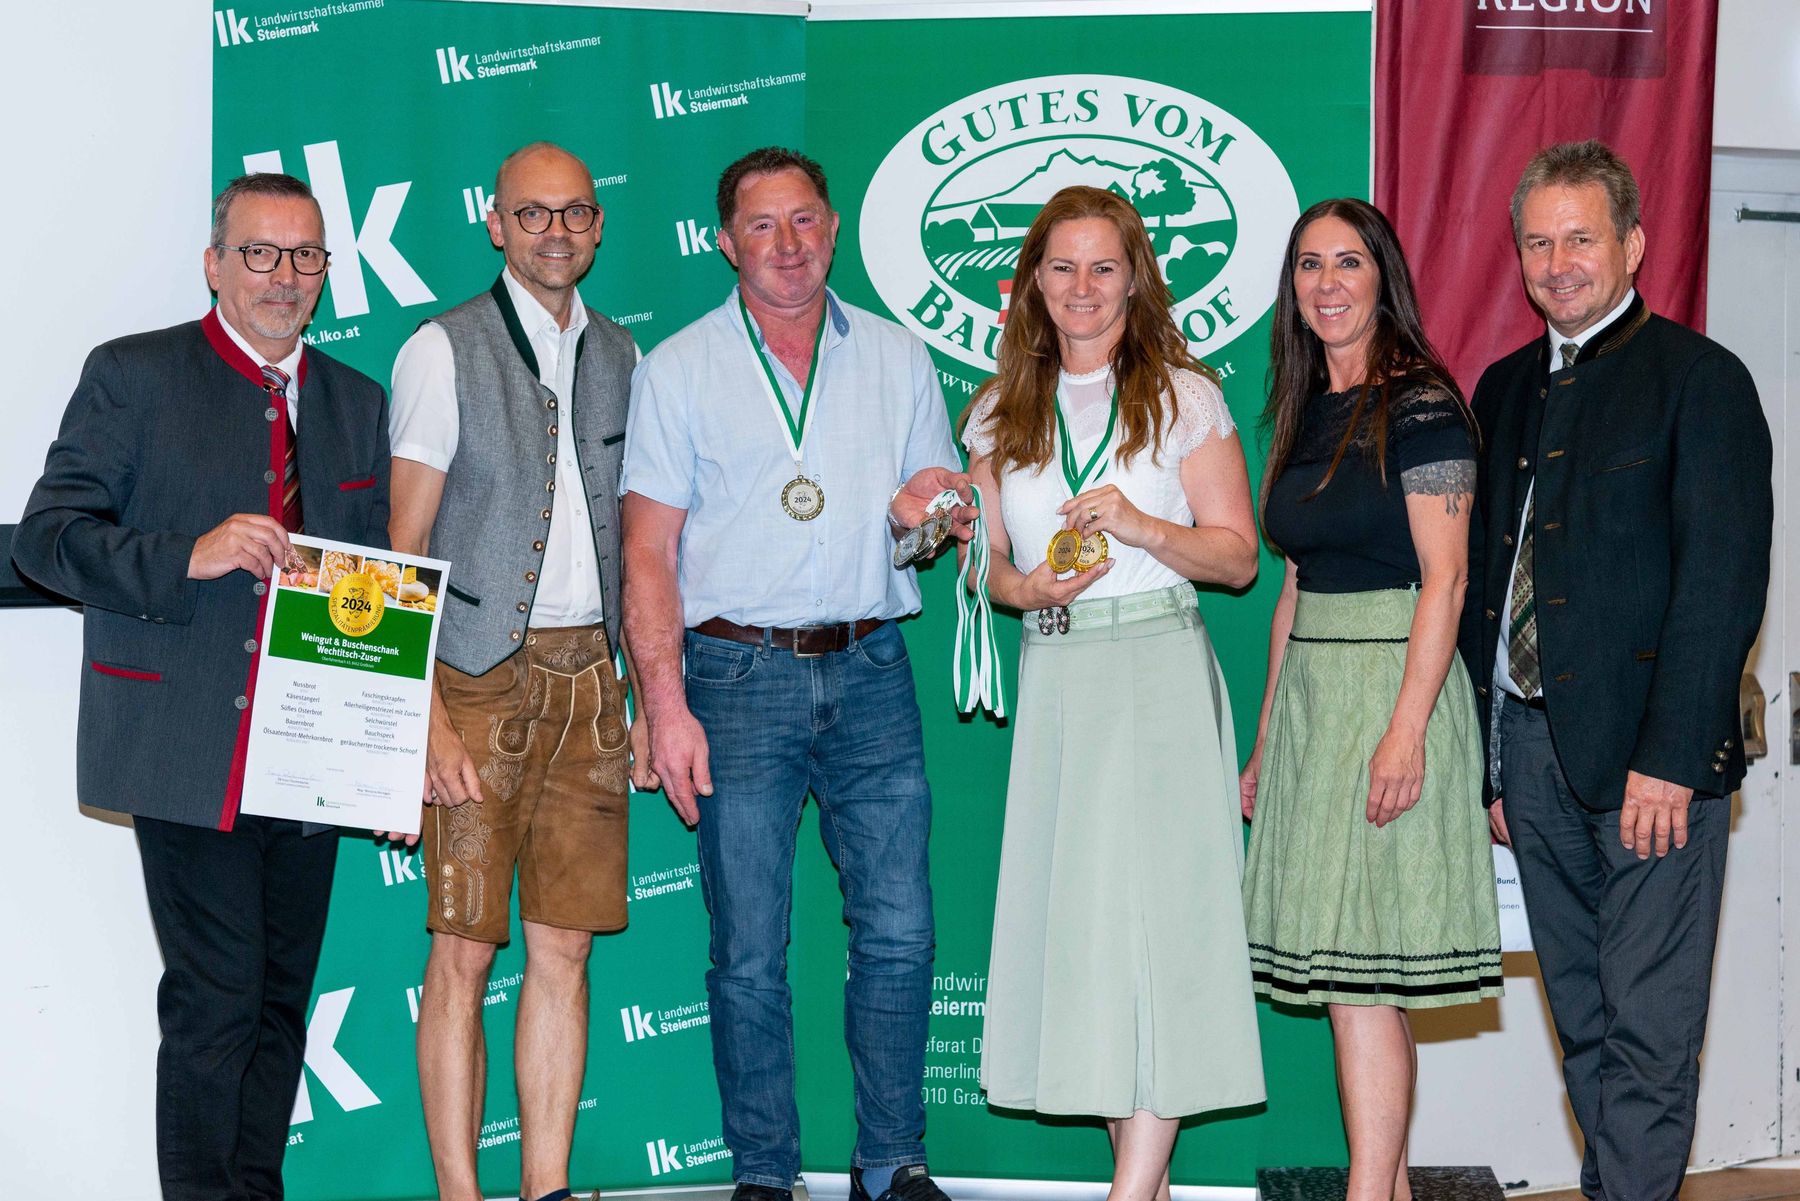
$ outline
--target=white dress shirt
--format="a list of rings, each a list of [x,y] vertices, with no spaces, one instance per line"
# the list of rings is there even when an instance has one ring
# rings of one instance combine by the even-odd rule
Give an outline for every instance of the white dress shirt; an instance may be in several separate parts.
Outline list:
[[[298,395],[299,389],[298,370],[304,347],[304,341],[296,340],[294,348],[285,358],[272,365],[286,374],[288,381],[284,390],[290,423],[298,435]],[[259,367],[265,365],[265,360],[229,322],[220,310],[217,314],[221,326],[228,336],[249,359]]]
[[[557,422],[555,481],[551,523],[528,624],[534,628],[596,625],[604,619],[603,602],[589,510],[574,443],[573,421]],[[430,321],[419,328],[400,349],[393,369],[390,415],[392,454],[448,473],[457,451],[459,424],[454,359],[448,333]],[[502,278],[537,360],[539,379],[565,407],[572,406],[578,342],[589,321],[578,291],[571,296],[571,322],[566,330],[506,269]]]
[[[1510,674],[1510,638],[1513,586],[1516,579],[1518,553],[1524,542],[1526,517],[1531,511],[1531,502],[1535,487],[1534,472],[1521,513],[1519,525],[1515,532],[1515,553],[1509,573],[1504,607],[1501,611],[1501,635],[1498,640],[1494,678],[1495,687],[1518,699],[1530,699],[1523,696]],[[1630,305],[1636,293],[1632,287],[1615,309],[1574,337],[1568,337],[1547,325],[1551,368],[1553,372],[1562,369],[1562,345],[1572,342],[1579,346],[1595,333],[1606,328],[1621,317]],[[1534,698],[1542,695],[1541,685],[1531,694]]]

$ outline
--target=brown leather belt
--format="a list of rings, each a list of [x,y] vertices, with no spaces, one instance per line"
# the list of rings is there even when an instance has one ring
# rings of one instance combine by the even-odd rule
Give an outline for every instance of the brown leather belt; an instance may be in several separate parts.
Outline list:
[[[715,616],[692,628],[697,634],[748,644],[763,645],[766,635],[771,646],[790,651],[800,657],[812,657],[846,650],[852,641],[867,637],[888,619],[868,618],[851,623],[791,628],[770,628],[738,624]]]

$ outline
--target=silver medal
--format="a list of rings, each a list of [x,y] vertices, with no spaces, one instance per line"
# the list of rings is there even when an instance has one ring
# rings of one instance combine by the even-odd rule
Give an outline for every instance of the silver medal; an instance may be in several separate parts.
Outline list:
[[[892,559],[895,569],[903,568],[919,556],[929,525],[929,523],[909,530],[897,541],[893,551]]]

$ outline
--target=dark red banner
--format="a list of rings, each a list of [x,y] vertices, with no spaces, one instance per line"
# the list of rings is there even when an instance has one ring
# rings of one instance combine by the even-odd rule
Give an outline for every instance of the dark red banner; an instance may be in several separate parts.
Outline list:
[[[1541,332],[1544,323],[1523,294],[1509,216],[1510,196],[1529,157],[1545,144],[1598,137],[1628,161],[1641,188],[1647,251],[1637,284],[1653,310],[1696,329],[1703,327],[1717,0],[1378,0],[1375,102],[1375,202],[1394,222],[1414,273],[1429,333],[1459,381],[1470,390],[1487,364]]]

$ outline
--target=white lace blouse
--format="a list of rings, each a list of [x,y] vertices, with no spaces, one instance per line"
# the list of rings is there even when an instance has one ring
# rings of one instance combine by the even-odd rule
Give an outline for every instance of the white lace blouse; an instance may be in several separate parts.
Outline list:
[[[1230,437],[1236,428],[1218,385],[1196,371],[1173,369],[1174,415],[1156,462],[1148,449],[1126,464],[1113,461],[1094,486],[1114,483],[1135,506],[1152,516],[1190,527],[1195,523],[1179,478],[1180,463],[1212,437]],[[1012,544],[1012,562],[1025,574],[1043,562],[1050,538],[1064,523],[1056,509],[1071,498],[1054,450],[1051,461],[1039,470],[1009,469],[1000,479],[1000,513]],[[1061,374],[1061,387],[1077,459],[1084,465],[1097,448],[1104,433],[1113,387],[1111,368],[1080,375]],[[1173,586],[1186,578],[1145,552],[1109,537],[1110,556],[1117,561],[1104,577],[1080,595],[1083,599],[1121,596]],[[995,443],[988,426],[995,398],[990,394],[971,412],[962,440],[974,455],[991,455]]]

